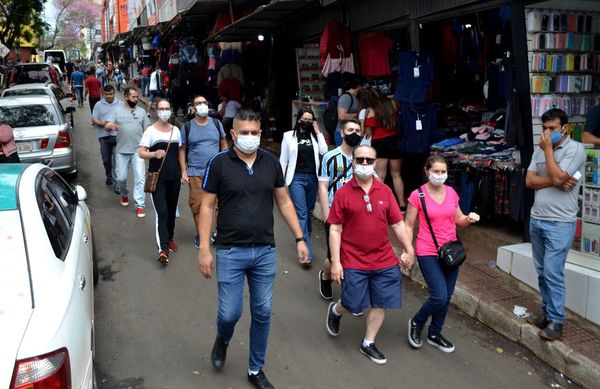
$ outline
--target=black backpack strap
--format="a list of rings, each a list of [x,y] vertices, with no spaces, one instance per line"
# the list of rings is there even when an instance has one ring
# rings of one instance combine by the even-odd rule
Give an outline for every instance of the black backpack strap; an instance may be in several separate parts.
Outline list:
[[[429,227],[430,232],[437,250],[439,250],[439,246],[434,233],[429,217],[427,211],[425,200],[425,195],[422,189],[419,186],[418,190],[421,203],[424,215],[426,220]]]
[[[185,138],[186,139],[185,150],[186,161],[187,163],[189,151],[189,136],[191,128],[191,121],[187,121],[186,123],[185,121],[183,128],[184,128]]]

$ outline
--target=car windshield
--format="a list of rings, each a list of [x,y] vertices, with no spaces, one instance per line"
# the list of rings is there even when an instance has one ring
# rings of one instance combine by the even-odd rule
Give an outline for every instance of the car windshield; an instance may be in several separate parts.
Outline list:
[[[24,127],[43,126],[60,124],[56,110],[53,105],[49,104],[40,105],[8,106],[0,106],[0,123],[5,123],[14,128]]]
[[[15,67],[13,82],[18,84],[31,83],[35,83],[51,81],[51,78],[48,69],[48,65],[42,64],[38,65],[19,66]]]
[[[24,89],[6,90],[3,96],[5,97],[12,96],[36,96],[47,95],[48,93],[46,89],[38,88],[34,88],[36,89]]]

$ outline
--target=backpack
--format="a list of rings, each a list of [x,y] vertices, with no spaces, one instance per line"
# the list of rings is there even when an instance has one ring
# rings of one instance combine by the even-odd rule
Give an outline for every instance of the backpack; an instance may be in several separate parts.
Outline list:
[[[186,162],[186,164],[188,160],[189,148],[188,146],[189,142],[189,136],[191,128],[191,120],[185,122],[183,128],[184,126],[184,130],[186,137],[186,143],[187,141],[185,152]],[[216,117],[211,117],[212,120],[217,130],[217,133],[220,141],[221,138],[220,133],[220,130],[223,126],[219,120],[220,119],[214,118]]]
[[[323,119],[325,128],[329,134],[333,134],[337,127],[339,121],[338,114],[338,103],[340,98],[344,95],[349,95],[351,98],[351,109],[354,102],[354,100],[349,92],[345,92],[338,96],[332,96],[329,101],[329,103],[323,115]]]

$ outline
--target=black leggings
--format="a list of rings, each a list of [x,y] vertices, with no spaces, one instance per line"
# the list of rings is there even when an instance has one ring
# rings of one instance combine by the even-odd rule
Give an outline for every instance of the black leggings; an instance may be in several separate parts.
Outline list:
[[[159,250],[164,250],[168,251],[168,241],[173,239],[174,233],[176,215],[176,211],[181,184],[180,179],[158,179],[156,191],[152,193],[152,200],[156,215],[156,237]]]

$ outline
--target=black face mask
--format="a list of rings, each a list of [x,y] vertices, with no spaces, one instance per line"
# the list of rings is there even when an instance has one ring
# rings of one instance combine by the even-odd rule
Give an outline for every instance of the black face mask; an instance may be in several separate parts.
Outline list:
[[[137,104],[137,101],[131,101],[127,99],[124,101],[126,101],[130,108],[135,108]]]
[[[313,124],[314,123],[306,121],[302,121],[301,120],[300,125],[303,131],[309,132],[313,130],[314,129]]]
[[[362,139],[362,136],[357,133],[353,133],[349,135],[346,135],[344,139],[344,140],[347,145],[351,147],[355,147],[359,145]]]

